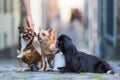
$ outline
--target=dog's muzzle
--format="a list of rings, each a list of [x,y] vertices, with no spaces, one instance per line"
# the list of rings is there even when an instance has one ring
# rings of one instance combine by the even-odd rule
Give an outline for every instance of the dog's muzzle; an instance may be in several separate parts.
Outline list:
[[[42,39],[38,34],[38,40],[41,41]]]
[[[29,40],[30,38],[28,34],[24,35],[23,37],[25,40]]]

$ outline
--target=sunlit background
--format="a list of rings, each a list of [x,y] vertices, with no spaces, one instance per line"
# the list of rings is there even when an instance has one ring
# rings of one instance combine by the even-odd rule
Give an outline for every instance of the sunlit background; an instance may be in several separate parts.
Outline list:
[[[39,26],[45,29],[52,28],[56,28],[58,32],[57,35],[58,36],[62,34],[66,34],[71,37],[74,43],[77,47],[80,50],[99,57],[102,58],[110,60],[116,59],[120,59],[120,18],[119,14],[120,12],[120,8],[119,3],[120,5],[120,0],[31,0],[31,2],[32,16],[35,23],[35,30],[37,34],[39,30]],[[18,26],[21,25],[27,26],[26,25],[25,17],[26,17],[23,5],[21,1],[23,0],[0,0],[0,59],[15,59],[16,57],[16,48],[18,44]]]

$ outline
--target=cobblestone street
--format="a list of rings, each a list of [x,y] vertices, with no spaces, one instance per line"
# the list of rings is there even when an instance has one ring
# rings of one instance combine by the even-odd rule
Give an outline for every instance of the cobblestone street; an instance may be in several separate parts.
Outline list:
[[[120,80],[120,77],[116,77],[115,75],[109,74],[103,74],[87,73],[82,73],[78,74],[72,73],[67,73],[61,74],[58,72],[16,72],[16,71],[18,67],[18,65],[17,60],[11,60],[7,61],[9,60],[3,61],[1,59],[0,64],[0,80]],[[111,61],[109,62],[111,66],[112,66],[116,73],[119,73],[120,71],[120,62],[115,62]]]

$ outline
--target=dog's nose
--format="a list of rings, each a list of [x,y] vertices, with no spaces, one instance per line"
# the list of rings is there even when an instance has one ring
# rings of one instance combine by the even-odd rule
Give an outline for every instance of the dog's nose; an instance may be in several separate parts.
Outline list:
[[[37,35],[38,39],[39,41],[39,35]]]
[[[26,34],[22,37],[28,37],[28,34]]]
[[[26,34],[26,38],[27,37],[30,35]]]

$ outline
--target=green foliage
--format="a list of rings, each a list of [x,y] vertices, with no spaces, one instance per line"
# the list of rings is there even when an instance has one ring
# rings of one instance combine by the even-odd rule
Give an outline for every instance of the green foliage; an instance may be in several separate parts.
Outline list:
[[[92,78],[96,78],[98,80],[109,80],[111,79],[105,78],[103,78],[99,75],[101,74],[92,74],[91,76]]]
[[[87,74],[85,73],[80,73],[81,76],[85,76]]]

